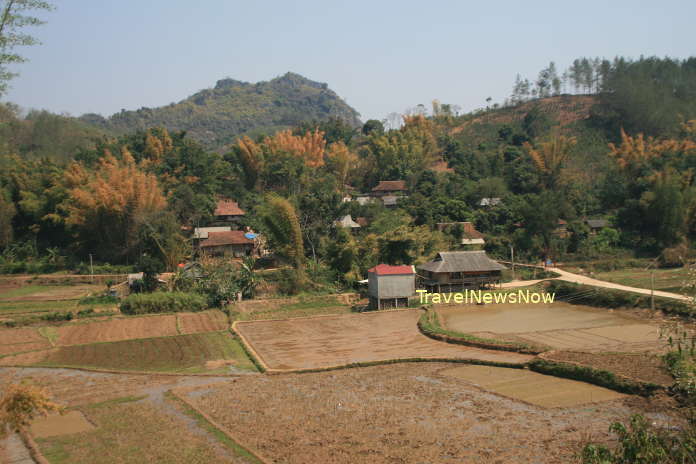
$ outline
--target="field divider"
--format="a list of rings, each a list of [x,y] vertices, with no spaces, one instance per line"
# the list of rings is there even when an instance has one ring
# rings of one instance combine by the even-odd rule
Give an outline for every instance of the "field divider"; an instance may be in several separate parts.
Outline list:
[[[434,309],[425,309],[425,311],[418,320],[417,327],[422,334],[432,339],[446,343],[461,345],[492,350],[514,352],[525,354],[537,355],[546,351],[542,348],[525,345],[512,342],[500,342],[496,340],[482,339],[477,337],[451,331],[442,328],[439,322],[439,316]],[[430,321],[431,317],[436,320]]]
[[[257,450],[247,445],[243,445],[244,442],[237,437],[227,428],[219,423],[209,415],[196,407],[182,395],[177,392],[178,389],[173,389],[168,391],[175,398],[191,409],[202,418],[210,424],[210,426],[216,429],[221,433],[225,435],[238,446],[250,454],[256,459],[263,464],[269,464],[275,461],[265,457]]]
[[[42,454],[38,445],[34,439],[30,431],[26,427],[21,427],[18,433],[21,439],[27,448],[30,456],[36,464],[50,464],[50,463],[43,454]]]
[[[536,359],[529,363],[529,369],[538,373],[576,380],[596,385],[623,393],[635,394],[643,396],[649,396],[660,390],[669,390],[666,386],[631,378],[624,375],[605,370],[592,367],[573,361],[558,361],[548,358],[558,351],[554,350],[539,355]]]
[[[258,352],[254,349],[252,345],[245,337],[236,327],[238,323],[244,321],[234,321],[230,328],[230,332],[241,341],[241,345],[244,351],[250,359],[260,372],[265,373],[269,371],[269,368]]]

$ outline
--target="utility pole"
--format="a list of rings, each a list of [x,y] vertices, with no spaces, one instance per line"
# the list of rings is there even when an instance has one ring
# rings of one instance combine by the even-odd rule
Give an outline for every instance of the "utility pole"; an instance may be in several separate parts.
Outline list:
[[[514,282],[515,278],[515,273],[514,254],[514,250],[513,246],[510,246],[511,259],[512,271],[512,279]]]
[[[89,256],[90,258],[90,280],[92,284],[93,282],[94,275],[93,268],[93,262],[92,255],[90,252]]]
[[[654,299],[654,267],[651,271],[651,310],[653,311],[655,310]]]

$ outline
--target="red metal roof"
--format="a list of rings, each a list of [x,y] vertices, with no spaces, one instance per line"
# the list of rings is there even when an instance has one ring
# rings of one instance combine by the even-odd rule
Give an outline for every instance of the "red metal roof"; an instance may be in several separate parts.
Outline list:
[[[411,274],[415,274],[412,266],[408,265],[395,265],[380,264],[368,270],[368,272],[372,272],[378,275],[394,275]]]
[[[200,245],[200,247],[207,247],[231,245],[254,245],[253,241],[244,236],[244,231],[225,231],[221,232],[209,232],[208,239],[204,240]]]
[[[245,215],[245,213],[239,206],[237,202],[230,200],[218,200],[214,214],[216,216],[238,216]]]

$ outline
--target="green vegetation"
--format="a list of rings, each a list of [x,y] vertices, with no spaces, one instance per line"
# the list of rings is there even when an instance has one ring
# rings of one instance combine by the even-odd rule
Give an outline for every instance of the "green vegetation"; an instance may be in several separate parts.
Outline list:
[[[47,367],[63,367],[86,368],[125,371],[189,373],[226,373],[230,370],[225,367],[206,367],[208,361],[229,361],[232,367],[247,370],[255,370],[254,364],[249,360],[240,344],[228,331],[206,333],[100,343],[62,347],[51,353],[37,365]]]
[[[662,387],[656,384],[636,381],[621,378],[612,372],[578,365],[541,359],[535,359],[529,363],[529,369],[544,374],[587,382],[624,393],[644,395],[650,395]]]
[[[182,101],[158,108],[142,108],[136,111],[122,111],[106,119],[96,114],[87,114],[81,117],[81,121],[103,130],[121,134],[133,132],[139,129],[151,127],[164,127],[173,131],[185,131],[208,149],[220,149],[233,142],[236,137],[244,135],[256,136],[298,126],[308,122],[339,118],[355,128],[359,123],[357,112],[348,105],[324,84],[312,81],[297,74],[288,73],[267,82],[249,83],[228,79],[219,80],[214,88],[202,90]]]
[[[655,463],[674,464],[691,464],[695,462],[696,448],[696,428],[693,423],[689,423],[686,427],[675,431],[652,425],[640,413],[631,417],[628,427],[620,422],[614,422],[610,427],[610,431],[617,435],[619,444],[613,451],[602,445],[588,444],[582,449],[581,458],[583,464],[651,464]]]
[[[257,287],[276,294],[352,290],[374,264],[418,264],[433,258],[437,251],[462,249],[463,226],[439,227],[442,223],[469,222],[485,236],[485,249],[493,258],[508,258],[512,247],[519,263],[551,258],[555,262],[604,261],[659,257],[660,267],[683,265],[692,259],[691,244],[696,235],[696,186],[690,172],[696,168],[696,100],[687,84],[693,76],[694,59],[647,58],[611,61],[582,58],[575,61],[564,78],[552,64],[543,70],[533,85],[519,78],[510,102],[459,116],[451,105],[434,102],[430,114],[422,105],[384,125],[373,121],[356,131],[356,120],[330,103],[314,115],[314,103],[336,97],[323,86],[291,74],[256,86],[229,80],[171,107],[122,113],[107,120],[82,118],[122,134],[77,151],[70,163],[10,155],[10,148],[0,153],[0,265],[9,269],[85,269],[85,256],[92,255],[100,265],[125,266],[134,271],[177,270],[179,264],[199,257],[190,230],[219,223],[213,214],[218,198],[233,198],[246,213],[242,225],[257,231],[274,256],[267,264],[279,270],[275,277],[241,270],[228,279],[210,279],[210,288],[194,290],[206,295],[209,306],[221,306],[239,292],[252,298]],[[370,192],[382,180],[402,180],[408,193],[393,206],[378,198],[371,202],[356,194]],[[263,100],[265,110],[222,114],[221,107],[243,100],[247,107]],[[309,95],[300,119],[285,120],[284,105],[289,100],[292,106]],[[351,231],[335,226],[334,222],[347,214],[364,225]],[[591,95],[567,95],[568,85]],[[500,198],[498,204],[481,205],[483,198]],[[265,134],[253,135],[254,127],[271,127]],[[279,118],[269,124],[266,109]],[[245,120],[243,129],[233,118]]]
[[[617,290],[613,290],[558,281],[550,281],[547,288],[548,292],[555,293],[557,301],[566,301],[573,304],[611,308],[631,308],[635,307],[646,308],[651,308],[651,296]],[[693,316],[693,307],[688,303],[670,298],[654,297],[654,308],[669,313],[687,316]]]
[[[156,292],[152,293],[140,293],[132,294],[122,300],[120,307],[122,313],[132,315],[154,313],[177,312],[193,312],[205,310],[207,306],[205,298],[201,295],[193,293],[175,292]]]
[[[592,277],[602,280],[613,282],[624,285],[648,289],[652,288],[653,280],[652,275],[654,271],[654,289],[678,293],[683,293],[686,284],[690,277],[688,267],[682,267],[678,268],[648,270],[644,269],[631,269],[597,273]]]

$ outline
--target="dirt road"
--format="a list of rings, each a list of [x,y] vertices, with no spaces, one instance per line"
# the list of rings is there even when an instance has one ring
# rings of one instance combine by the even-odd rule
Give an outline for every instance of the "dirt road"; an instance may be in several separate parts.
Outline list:
[[[610,282],[600,280],[577,274],[572,273],[556,267],[548,267],[547,271],[558,273],[559,277],[544,279],[517,281],[508,282],[501,285],[502,288],[513,288],[527,286],[536,284],[545,280],[558,280],[585,285],[618,290],[642,294],[647,295],[651,295],[652,291],[648,289],[627,286]],[[669,298],[685,301],[692,301],[689,297],[675,293],[655,290],[654,295],[658,297]],[[544,269],[540,266],[537,266],[524,264],[515,264],[515,266],[534,267]],[[501,261],[501,263],[509,264],[509,263]]]

